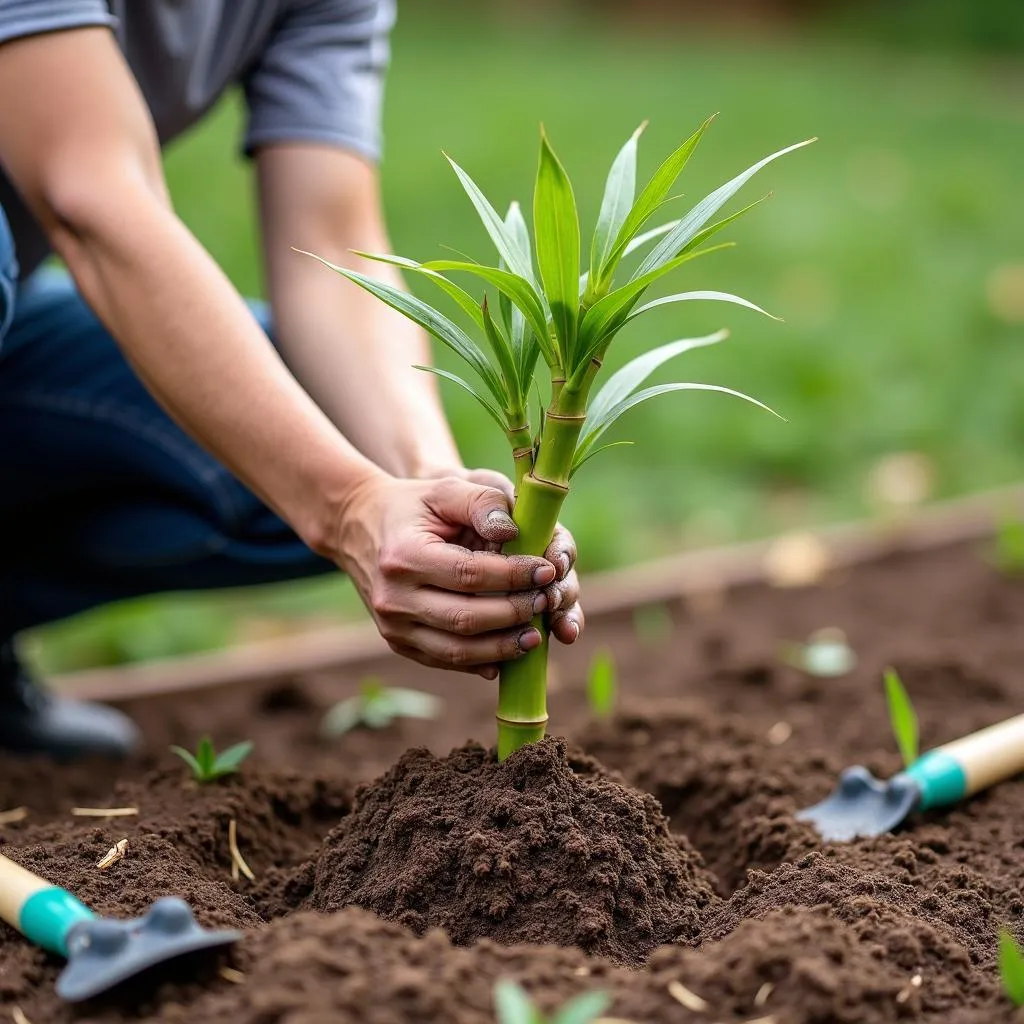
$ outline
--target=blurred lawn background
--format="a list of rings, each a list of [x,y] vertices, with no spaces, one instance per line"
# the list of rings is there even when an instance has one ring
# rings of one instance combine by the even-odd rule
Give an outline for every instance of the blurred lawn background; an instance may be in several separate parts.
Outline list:
[[[741,193],[746,203],[771,189],[774,197],[727,232],[738,247],[683,268],[664,289],[711,288],[741,293],[786,320],[782,324],[721,303],[668,306],[625,330],[612,349],[612,367],[658,342],[731,328],[726,344],[689,355],[658,378],[714,382],[752,393],[785,415],[784,424],[741,402],[710,394],[668,395],[628,414],[614,434],[638,443],[603,455],[581,472],[565,516],[578,541],[584,571],[617,566],[694,546],[875,512],[878,473],[910,473],[923,493],[937,498],[1020,479],[1024,446],[1024,122],[1021,3],[904,2],[898,16],[868,5],[774,4],[767,17],[698,23],[669,3],[551,5],[406,3],[400,8],[386,108],[385,199],[395,251],[421,260],[440,254],[442,243],[490,260],[489,243],[440,151],[444,148],[468,170],[500,210],[516,197],[529,208],[541,120],[572,177],[587,238],[613,154],[641,120],[651,119],[641,144],[641,176],[645,177],[711,111],[721,114],[681,179],[681,210],[768,152],[812,134],[821,141],[770,166]],[[45,670],[56,671],[192,651],[359,615],[359,602],[342,579],[241,593],[146,599],[89,614],[30,636],[29,651]],[[235,154],[242,109],[233,98],[166,154],[167,177],[179,212],[244,292],[258,295],[261,285],[250,173]],[[507,444],[470,400],[446,387],[445,399],[467,463],[508,467]]]

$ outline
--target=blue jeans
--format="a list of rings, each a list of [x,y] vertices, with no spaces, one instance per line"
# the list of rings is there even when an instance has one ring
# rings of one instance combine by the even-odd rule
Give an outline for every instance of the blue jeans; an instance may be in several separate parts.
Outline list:
[[[253,585],[324,573],[334,566],[310,551],[294,532],[229,472],[176,426],[144,389],[115,344],[62,271],[41,270],[21,284],[7,221],[0,209],[0,646],[21,629],[49,622],[113,600],[157,592]],[[262,324],[269,324],[265,308],[255,307]]]

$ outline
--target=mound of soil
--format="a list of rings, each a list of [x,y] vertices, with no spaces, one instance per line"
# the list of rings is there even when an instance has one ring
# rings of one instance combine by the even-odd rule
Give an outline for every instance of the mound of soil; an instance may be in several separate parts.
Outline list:
[[[657,944],[695,939],[703,912],[713,900],[710,880],[686,839],[671,836],[657,801],[612,777],[590,758],[568,755],[565,742],[549,739],[519,751],[502,764],[477,744],[466,746],[441,759],[422,749],[410,751],[380,780],[358,791],[353,811],[328,835],[316,867],[309,907],[326,912],[357,904],[419,932],[438,926],[460,946],[483,939],[569,946],[637,966]]]

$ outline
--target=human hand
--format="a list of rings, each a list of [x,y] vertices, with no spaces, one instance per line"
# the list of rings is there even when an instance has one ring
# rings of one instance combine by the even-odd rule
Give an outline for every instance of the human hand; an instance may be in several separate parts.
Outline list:
[[[390,649],[425,665],[474,672],[488,679],[497,678],[499,662],[520,656],[542,643],[539,632],[529,624],[533,616],[549,608],[549,600],[559,601],[563,614],[575,608],[576,594],[566,584],[574,557],[572,545],[551,550],[557,564],[540,557],[499,555],[498,548],[517,534],[509,513],[511,503],[502,489],[449,476],[441,479],[400,480],[379,472],[365,479],[345,497],[331,557],[351,576]],[[561,627],[560,638],[578,635],[578,630],[567,620]]]

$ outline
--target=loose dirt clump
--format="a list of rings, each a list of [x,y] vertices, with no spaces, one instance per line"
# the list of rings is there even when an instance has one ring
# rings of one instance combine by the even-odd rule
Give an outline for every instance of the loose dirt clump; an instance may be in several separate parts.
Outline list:
[[[328,836],[318,862],[309,906],[325,912],[357,904],[419,932],[441,926],[457,945],[488,938],[504,943],[525,942],[571,946],[627,964],[639,964],[656,944],[694,939],[704,911],[714,901],[709,877],[687,841],[669,834],[667,821],[651,796],[627,787],[589,758],[569,754],[563,741],[549,740],[520,751],[502,765],[480,746],[468,745],[441,759],[422,749],[408,752],[381,780],[358,791],[353,812]]]

